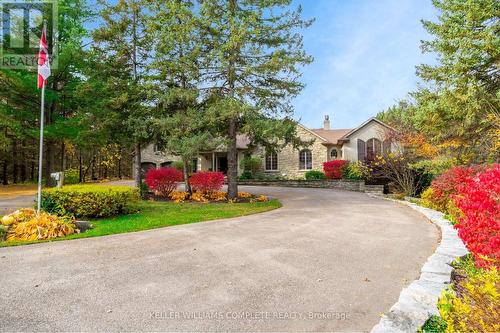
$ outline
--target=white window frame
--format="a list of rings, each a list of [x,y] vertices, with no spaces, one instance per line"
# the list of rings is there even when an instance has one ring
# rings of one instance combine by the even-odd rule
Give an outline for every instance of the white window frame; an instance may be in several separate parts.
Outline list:
[[[301,171],[305,171],[312,170],[313,168],[313,158],[312,151],[308,149],[304,149],[300,151],[299,152],[299,170]],[[305,154],[304,159],[304,167],[306,168],[301,168],[301,154],[303,153]],[[309,152],[310,156],[310,168],[307,168],[308,164],[308,161],[307,156],[308,156],[307,152]]]
[[[278,171],[279,171],[279,163],[278,154],[276,153],[266,153],[264,163],[265,171],[273,172]],[[270,157],[270,161],[271,169],[268,169],[267,166],[267,158]],[[276,161],[276,169],[274,169],[272,168],[274,158]]]

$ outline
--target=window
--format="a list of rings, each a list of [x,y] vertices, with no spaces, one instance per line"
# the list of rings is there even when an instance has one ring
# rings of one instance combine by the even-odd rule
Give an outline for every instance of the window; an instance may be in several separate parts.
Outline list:
[[[386,155],[391,153],[391,146],[392,144],[391,139],[387,139],[383,141],[383,153]]]
[[[373,160],[377,155],[381,155],[382,151],[382,142],[375,138],[371,138],[373,139],[369,139],[366,143],[366,158],[369,160]]]
[[[192,173],[196,173],[198,170],[198,159],[196,158],[192,160]]]
[[[338,152],[336,148],[332,148],[331,153],[330,151],[330,155],[331,159],[335,159],[334,160],[338,158]]]
[[[312,154],[310,150],[303,150],[299,152],[299,169],[302,170],[308,170],[312,169]]]
[[[273,152],[274,153],[267,153],[265,157],[265,169],[268,171],[274,171],[278,170],[278,160],[277,153]]]

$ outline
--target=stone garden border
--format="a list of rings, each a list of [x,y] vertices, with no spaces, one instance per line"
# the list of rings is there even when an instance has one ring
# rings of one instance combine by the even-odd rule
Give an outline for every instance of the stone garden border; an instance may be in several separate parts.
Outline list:
[[[335,189],[376,194],[383,194],[384,189],[384,185],[366,185],[364,180],[347,180],[343,179],[327,180],[329,179],[321,180],[310,180],[300,179],[298,180],[239,180],[238,185],[261,186],[274,186],[285,187],[308,188],[322,188]]]
[[[402,290],[398,300],[391,308],[387,314],[384,314],[379,323],[372,328],[371,333],[405,332],[415,332],[424,325],[428,318],[432,315],[438,315],[437,302],[441,291],[447,287],[451,281],[451,274],[453,269],[449,264],[458,257],[466,255],[468,251],[451,223],[445,218],[443,213],[414,204],[406,201],[402,201],[385,198],[408,206],[426,216],[429,220],[440,228],[441,232],[441,240],[436,250],[427,260],[421,269],[421,273],[419,279],[414,281],[407,287]]]

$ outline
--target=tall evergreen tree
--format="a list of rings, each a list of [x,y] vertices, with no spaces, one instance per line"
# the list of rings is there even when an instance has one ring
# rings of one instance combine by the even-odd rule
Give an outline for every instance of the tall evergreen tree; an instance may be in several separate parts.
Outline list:
[[[84,0],[59,0],[58,5],[58,30],[56,35],[52,36],[53,42],[58,48],[58,54],[51,54],[52,57],[57,57],[57,67],[53,66],[52,75],[49,79],[46,96],[45,159],[46,164],[44,174],[47,176],[56,169],[63,171],[65,159],[64,155],[66,142],[75,138],[80,128],[75,121],[77,107],[79,104],[76,92],[80,83],[83,63],[83,40],[87,34],[83,26],[86,19],[90,17],[91,13]],[[0,69],[0,99],[4,102],[0,104],[0,122],[5,122],[2,144],[10,147],[2,147],[3,163],[3,183],[8,182],[7,165],[12,164],[10,178],[15,182],[34,178],[37,156],[38,117],[39,103],[39,92],[36,88],[36,72],[32,69],[18,69],[14,70]],[[42,24],[41,20],[34,32],[39,36]],[[62,163],[56,167],[56,155]],[[26,170],[30,170],[29,178]]]
[[[434,0],[433,4],[440,11],[438,22],[423,21],[424,27],[435,38],[423,42],[422,47],[425,52],[434,52],[439,62],[435,65],[422,65],[418,67],[418,74],[429,85],[413,94],[417,104],[417,111],[415,115],[416,126],[422,130],[436,141],[456,147],[455,152],[462,162],[493,160],[500,158],[500,148],[497,143],[500,139],[500,2],[496,0],[476,0],[472,1],[454,0]]]
[[[210,119],[217,120],[222,135],[226,140],[228,155],[228,198],[234,198],[237,194],[237,152],[236,139],[238,133],[250,132],[252,128],[252,120],[257,125],[263,114],[269,119],[289,119],[293,111],[289,101],[302,90],[303,84],[298,80],[301,74],[300,67],[311,62],[312,58],[307,56],[303,48],[302,37],[298,30],[309,26],[312,22],[301,19],[301,8],[290,10],[291,0],[213,0],[200,2],[200,16],[202,27],[201,34],[205,42],[201,55],[201,76],[205,85],[205,91],[215,103],[212,108]],[[282,122],[287,129],[279,132],[290,133],[290,121]]]
[[[119,0],[114,4],[109,4],[102,0],[98,1],[102,8],[100,12],[101,25],[92,33],[95,44],[93,50],[101,61],[96,64],[95,75],[105,82],[104,87],[109,95],[108,104],[109,108],[115,111],[117,132],[133,141],[136,167],[135,174],[136,187],[141,187],[141,147],[149,141],[151,134],[148,125],[147,113],[149,109],[144,88],[144,81],[147,75],[147,63],[149,55],[148,39],[145,32],[145,26],[147,18],[147,14],[144,8],[144,2],[140,0]]]
[[[148,24],[148,35],[152,42],[154,55],[149,67],[152,73],[150,77],[151,89],[151,98],[158,107],[158,113],[155,118],[156,140],[160,142],[163,150],[181,157],[183,162],[184,178],[187,190],[191,191],[188,180],[189,165],[202,149],[206,149],[212,144],[213,138],[205,114],[199,91],[201,87],[199,68],[199,59],[203,41],[200,39],[199,18],[195,12],[193,2],[189,0],[170,0],[164,1],[150,0],[148,9],[151,14]]]

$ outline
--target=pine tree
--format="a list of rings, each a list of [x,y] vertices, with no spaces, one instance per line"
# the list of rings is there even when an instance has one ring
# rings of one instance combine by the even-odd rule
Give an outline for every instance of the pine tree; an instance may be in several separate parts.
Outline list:
[[[412,94],[418,106],[415,118],[417,128],[422,130],[439,143],[453,148],[459,160],[465,163],[491,161],[500,159],[500,147],[497,143],[500,139],[500,70],[498,65],[500,57],[500,2],[496,0],[476,0],[472,1],[454,0],[434,0],[433,4],[439,11],[439,18],[437,22],[423,21],[424,27],[435,38],[423,42],[422,47],[425,52],[434,52],[437,56],[438,62],[434,65],[422,65],[418,67],[418,74],[429,85]]]
[[[147,113],[149,109],[144,88],[144,81],[147,76],[147,63],[149,55],[149,47],[145,29],[145,23],[147,19],[147,15],[144,9],[144,2],[140,0],[119,0],[114,4],[108,4],[102,0],[98,3],[103,7],[100,13],[102,25],[92,33],[95,44],[93,50],[96,54],[96,58],[101,59],[97,66],[95,75],[105,82],[104,87],[108,94],[108,107],[114,111],[117,117],[115,125],[120,128],[119,132],[133,141],[135,154],[135,182],[137,187],[141,187],[141,147],[149,141],[151,134],[148,126]]]
[[[307,56],[303,48],[302,37],[298,30],[309,26],[312,22],[301,19],[301,8],[290,10],[291,0],[213,0],[200,2],[201,36],[204,41],[200,59],[201,77],[205,85],[205,92],[214,103],[210,119],[216,120],[227,145],[228,155],[228,198],[234,198],[237,194],[237,155],[236,138],[238,133],[250,132],[254,124],[249,123],[254,120],[263,120],[263,114],[269,119],[290,119],[293,110],[289,102],[302,90],[303,85],[299,80],[301,74],[300,67],[311,62],[312,58]],[[287,129],[281,132],[289,133],[290,121],[284,122]]]
[[[194,10],[192,1],[186,0],[169,0],[165,1],[151,0],[148,9],[151,14],[148,24],[148,35],[152,42],[154,55],[149,67],[153,73],[150,78],[151,90],[151,99],[155,101],[158,108],[154,123],[156,139],[161,145],[164,151],[181,157],[183,162],[183,171],[186,188],[190,193],[190,188],[188,180],[189,166],[191,162],[201,150],[206,149],[214,142],[210,127],[205,117],[203,104],[199,97],[201,85],[198,62],[200,57],[201,42],[199,31],[199,19]]]

